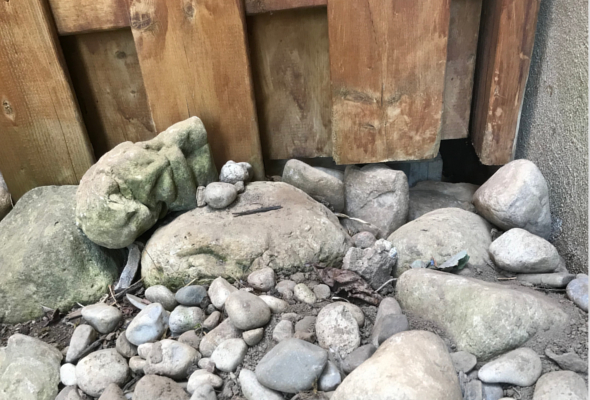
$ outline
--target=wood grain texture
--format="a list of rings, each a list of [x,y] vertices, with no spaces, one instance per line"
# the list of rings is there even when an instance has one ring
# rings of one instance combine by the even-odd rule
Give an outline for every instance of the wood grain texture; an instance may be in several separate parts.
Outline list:
[[[468,137],[476,57],[482,0],[451,0],[450,11],[450,21],[447,54],[441,135],[441,139],[456,139]]]
[[[324,157],[332,155],[331,130],[331,109],[327,17],[325,8],[312,8],[308,9],[286,11],[249,17],[248,22],[257,105],[262,146],[265,159],[276,159]]]
[[[62,37],[61,41],[64,54],[78,98],[81,110],[96,157],[98,158],[121,142],[128,141],[136,142],[152,139],[156,134],[149,107],[134,42],[130,29],[119,30]]]
[[[201,118],[207,130],[209,141],[216,164],[219,168],[228,160],[251,162],[256,179],[262,179],[264,175],[248,53],[243,4],[241,0],[185,0],[174,2],[163,0],[133,0],[130,8],[131,24],[152,115],[157,132],[175,123],[194,115]]]
[[[246,15],[251,15],[275,11],[310,7],[327,6],[327,0],[245,0]]]
[[[526,81],[528,77],[540,0],[484,0],[483,4],[476,73],[471,125],[472,140],[476,151],[482,163],[486,165],[501,165],[512,161]]]
[[[2,106],[0,116],[0,169],[14,198],[18,198],[34,187],[44,185],[76,184],[93,162],[92,152],[67,73],[49,8],[43,0],[11,0],[0,2],[0,102]]]
[[[410,0],[330,0],[328,4],[328,16],[333,109],[332,114],[333,142],[333,155],[338,164],[368,163],[392,160],[411,160],[432,158],[437,155],[440,142],[440,133],[449,22],[449,0],[431,0],[426,2]]]
[[[129,19],[128,6],[126,0],[48,0],[50,4],[59,35],[64,35],[115,29],[121,28],[129,26]]]

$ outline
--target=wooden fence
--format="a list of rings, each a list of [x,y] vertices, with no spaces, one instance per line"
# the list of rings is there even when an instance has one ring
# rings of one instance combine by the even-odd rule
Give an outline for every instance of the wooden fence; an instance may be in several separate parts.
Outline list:
[[[146,140],[177,121],[197,114],[204,122],[217,166],[230,159],[252,163],[257,179],[264,176],[263,159],[332,157],[341,164],[432,158],[437,155],[440,139],[471,138],[483,164],[500,165],[511,160],[533,45],[539,0],[342,0],[48,0],[0,0],[0,168],[15,199],[39,184],[76,184],[93,161],[122,141]]]

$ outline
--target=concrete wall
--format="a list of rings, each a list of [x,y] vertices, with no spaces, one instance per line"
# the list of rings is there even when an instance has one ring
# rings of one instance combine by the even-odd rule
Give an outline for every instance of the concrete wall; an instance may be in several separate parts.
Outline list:
[[[552,238],[561,255],[566,259],[569,270],[573,272],[588,272],[588,44],[588,0],[542,0],[531,67],[521,118],[515,157],[530,159],[538,165],[548,182],[550,188],[554,230]]]

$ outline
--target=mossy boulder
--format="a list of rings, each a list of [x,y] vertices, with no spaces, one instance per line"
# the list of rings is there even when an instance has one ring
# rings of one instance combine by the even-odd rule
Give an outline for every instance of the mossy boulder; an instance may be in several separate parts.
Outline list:
[[[126,142],[120,144],[106,154],[86,172],[80,183],[76,198],[76,216],[78,224],[87,236],[94,242],[102,246],[114,249],[126,247],[170,211],[185,211],[196,207],[196,191],[198,186],[204,186],[217,180],[217,171],[213,162],[207,140],[207,133],[200,119],[195,116],[171,126],[152,140],[138,143]]]
[[[42,306],[64,311],[70,309],[76,302],[85,303],[95,302],[108,291],[108,287],[117,277],[119,268],[124,264],[124,255],[122,251],[105,249],[92,242],[75,226],[75,197],[77,186],[46,186],[33,189],[22,197],[9,215],[0,222],[0,322],[9,323],[16,323],[34,319],[43,315]]]
[[[147,286],[161,284],[173,289],[179,288],[191,281],[206,283],[220,276],[231,281],[243,278],[253,271],[269,266],[277,271],[294,272],[312,268],[312,264],[317,263],[327,266],[339,266],[350,245],[350,238],[340,225],[337,218],[332,212],[299,189],[281,182],[255,182],[247,185],[244,193],[226,209],[216,210],[209,207],[198,208],[183,214],[156,231],[147,243],[142,255],[142,276]],[[282,206],[277,210],[240,216],[233,214],[270,206]]]

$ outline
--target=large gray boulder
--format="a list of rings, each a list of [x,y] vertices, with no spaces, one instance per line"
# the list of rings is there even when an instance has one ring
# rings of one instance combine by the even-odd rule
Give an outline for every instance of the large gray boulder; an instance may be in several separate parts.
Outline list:
[[[520,346],[536,334],[552,329],[558,330],[563,329],[568,317],[558,305],[545,296],[532,291],[517,290],[511,287],[447,273],[423,269],[413,269],[402,274],[397,283],[397,298],[404,310],[435,323],[447,332],[457,345],[458,350],[466,351],[476,356],[478,360],[483,361]]]
[[[46,186],[33,189],[23,196],[9,215],[0,222],[0,316],[0,322],[9,323],[17,323],[37,318],[43,315],[42,306],[66,311],[78,302],[83,304],[94,303],[106,292],[118,275],[118,268],[124,264],[122,251],[105,249],[90,241],[75,225],[75,200],[76,186]]]
[[[302,190],[316,200],[330,207],[336,212],[342,212],[344,208],[344,184],[341,180],[323,171],[310,166],[304,162],[294,159],[290,159],[286,164],[283,171],[282,181],[292,185]]]
[[[491,236],[491,226],[481,217],[471,212],[456,208],[444,208],[430,212],[396,230],[388,239],[398,251],[398,258],[396,276],[400,276],[404,271],[408,270],[415,260],[428,261],[433,259],[440,265],[460,251],[466,250],[470,257],[467,266],[485,269],[490,261],[488,249],[492,241]]]
[[[407,178],[403,172],[393,170],[383,164],[369,164],[361,168],[354,166],[348,166],[345,171],[344,185],[345,189],[345,209],[344,213],[350,217],[360,219],[371,224],[370,226],[351,220],[345,220],[348,228],[352,235],[361,231],[369,230],[380,238],[385,238],[402,225],[406,223],[408,217],[409,197],[409,190]]]
[[[54,400],[58,393],[58,386],[60,382],[60,365],[62,358],[61,352],[52,346],[34,338],[19,334],[15,334],[9,338],[6,348],[0,348],[0,400]]]
[[[463,400],[457,376],[450,356],[443,341],[433,333],[424,331],[408,331],[394,335],[382,344],[372,356],[353,371],[346,378],[337,388],[330,400],[356,400],[360,399],[383,400],[403,399],[408,400],[423,400],[427,399],[446,400]]]
[[[479,186],[467,183],[454,183],[434,181],[423,181],[417,183],[414,187],[410,188],[409,197],[409,213],[408,220],[414,220],[427,213],[436,209],[452,207],[474,212],[475,208],[472,203],[472,197]]]
[[[2,220],[9,212],[12,208],[12,204],[11,197],[10,193],[1,173],[0,174],[0,220]]]
[[[178,288],[193,280],[199,283],[209,282],[219,276],[231,280],[245,278],[250,272],[266,267],[291,273],[304,268],[306,264],[319,263],[330,266],[340,263],[350,245],[350,239],[333,214],[326,208],[295,187],[281,182],[253,182],[247,186],[245,191],[229,208],[222,210],[213,210],[207,207],[195,209],[180,216],[169,224],[158,229],[147,243],[142,256],[142,276],[146,285],[162,284],[170,288]],[[280,205],[282,209],[236,217],[233,213],[255,209]]]
[[[118,145],[106,154],[86,172],[81,181],[76,198],[77,203],[76,212],[77,222],[87,236],[94,242],[108,248],[122,248],[128,246],[140,235],[151,227],[169,211],[184,211],[196,207],[196,191],[198,186],[205,186],[217,179],[217,173],[211,157],[205,129],[200,119],[195,116],[184,121],[174,124],[150,141],[136,143],[125,142]]]
[[[551,235],[551,219],[548,186],[541,172],[535,164],[530,161],[522,159],[513,161],[503,166],[474,193],[473,202],[478,213],[495,225],[504,230],[515,228],[521,228],[546,239]]]

